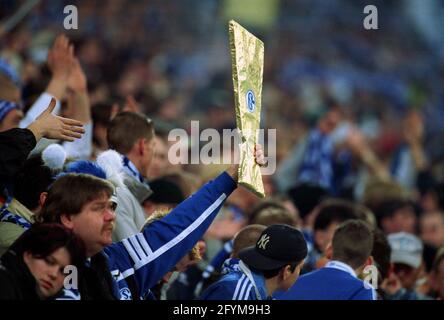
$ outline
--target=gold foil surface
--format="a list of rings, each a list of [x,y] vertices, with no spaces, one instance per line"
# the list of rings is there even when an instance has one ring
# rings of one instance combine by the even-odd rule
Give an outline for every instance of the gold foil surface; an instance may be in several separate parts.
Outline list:
[[[232,61],[232,76],[234,88],[236,119],[236,123],[241,136],[242,142],[240,146],[239,183],[260,197],[265,197],[265,194],[259,165],[256,164],[254,157],[254,149],[255,145],[258,141],[259,133],[261,106],[261,99],[263,75],[264,53],[264,46],[263,42],[250,33],[234,20],[229,21],[229,31],[230,49]]]

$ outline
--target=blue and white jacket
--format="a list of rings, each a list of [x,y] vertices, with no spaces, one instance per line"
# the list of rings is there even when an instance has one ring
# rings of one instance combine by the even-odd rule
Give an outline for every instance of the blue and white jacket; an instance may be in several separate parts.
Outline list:
[[[189,252],[206,231],[229,195],[236,189],[237,183],[225,172],[204,186],[198,191],[180,204],[165,217],[150,224],[140,232],[120,242],[114,243],[108,246],[101,252],[106,258],[108,267],[113,279],[114,294],[117,299],[126,300],[136,299],[149,295],[149,290],[162,278],[164,274],[171,270],[184,255]],[[134,279],[137,285],[138,297],[133,297],[127,282],[128,277]],[[64,299],[81,299],[78,291],[73,289],[65,291]]]
[[[250,269],[241,261],[237,259],[228,259],[228,263],[224,264],[224,268],[227,272],[222,278],[207,288],[202,294],[200,298],[202,300],[264,300],[268,299],[268,296],[265,283],[265,279],[262,274],[257,273]]]
[[[339,261],[329,261],[325,267],[301,276],[289,290],[285,292],[277,292],[273,295],[275,299],[288,300],[376,300],[377,297],[376,292],[371,286],[358,278],[354,270],[346,264]]]

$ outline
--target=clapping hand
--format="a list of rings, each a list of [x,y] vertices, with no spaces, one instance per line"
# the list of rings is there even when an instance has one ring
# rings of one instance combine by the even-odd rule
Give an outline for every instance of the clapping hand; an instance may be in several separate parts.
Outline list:
[[[79,121],[54,115],[51,113],[54,109],[56,104],[56,99],[52,98],[50,103],[45,111],[32,123],[27,128],[32,131],[37,141],[44,137],[50,139],[55,139],[67,141],[73,141],[76,139],[81,138],[81,136],[85,131],[81,122]]]

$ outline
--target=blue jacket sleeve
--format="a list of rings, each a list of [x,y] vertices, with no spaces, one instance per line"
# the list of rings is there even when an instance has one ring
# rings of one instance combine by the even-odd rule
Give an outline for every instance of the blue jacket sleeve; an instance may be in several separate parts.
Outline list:
[[[214,180],[208,183],[193,195],[181,203],[165,217],[150,224],[142,232],[107,247],[105,251],[109,258],[109,266],[112,273],[118,270],[121,276],[118,282],[129,276],[134,275],[141,295],[143,295],[161,279],[164,274],[173,269],[179,260],[189,252],[206,231],[229,195],[236,189],[237,184],[225,171]]]

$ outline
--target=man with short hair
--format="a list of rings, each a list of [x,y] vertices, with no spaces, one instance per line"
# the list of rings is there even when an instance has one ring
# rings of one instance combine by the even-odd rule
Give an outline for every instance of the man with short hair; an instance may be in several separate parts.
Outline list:
[[[231,240],[227,241],[215,256],[211,260],[202,273],[201,278],[194,291],[196,297],[200,296],[200,294],[207,286],[215,281],[220,274],[224,274],[230,271],[230,270],[238,268],[239,260],[239,252],[243,249],[254,245],[263,231],[265,230],[266,226],[259,224],[250,224],[240,230]]]
[[[366,266],[372,264],[371,252],[373,247],[373,234],[367,223],[359,220],[351,220],[343,223],[336,230],[333,237],[331,249],[332,251],[332,260],[327,263],[325,267],[304,275],[285,293],[279,293],[275,298],[286,300],[376,300],[376,295],[375,290],[358,278]]]
[[[327,261],[325,257],[327,247],[331,242],[336,228],[343,222],[353,219],[357,219],[362,215],[358,213],[362,209],[351,202],[346,200],[330,199],[326,199],[317,206],[314,211],[315,216],[313,226],[313,231],[306,230],[306,234],[307,232],[313,240],[309,245],[309,252],[303,269],[303,273],[306,273],[324,266]]]
[[[116,212],[117,216],[116,221],[116,227],[113,234],[113,241],[120,241],[137,233],[143,225],[145,220],[145,215],[142,203],[153,193],[146,179],[155,151],[154,135],[155,137],[153,122],[145,115],[133,112],[121,112],[114,117],[108,127],[107,136],[108,144],[110,148],[115,150],[122,156],[124,176],[124,184],[128,188],[118,192],[119,202]]]
[[[300,231],[287,225],[276,224],[270,226],[264,230],[255,245],[241,250],[238,255],[241,261],[239,263],[237,268],[232,269],[218,281],[206,289],[201,296],[201,300],[264,300],[269,299],[276,290],[288,290],[294,283],[298,277],[304,260],[307,254],[307,247],[305,239]]]

